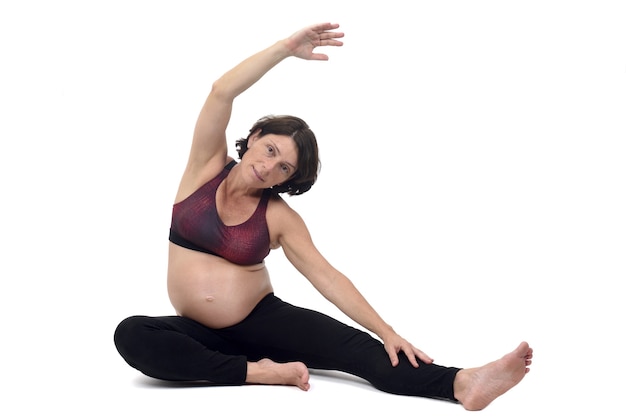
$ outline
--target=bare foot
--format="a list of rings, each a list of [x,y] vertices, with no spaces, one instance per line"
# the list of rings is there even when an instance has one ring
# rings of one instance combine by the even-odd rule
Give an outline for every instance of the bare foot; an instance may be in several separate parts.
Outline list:
[[[269,359],[263,359],[257,362],[248,362],[248,367],[246,381],[248,383],[256,384],[279,385],[289,385],[296,386],[305,391],[310,389],[308,368],[302,362],[277,363]]]
[[[515,350],[507,354],[500,359],[489,363],[481,367],[464,369],[458,372],[454,382],[455,397],[461,402],[465,409],[474,411],[483,409],[497,398],[519,383],[530,370],[528,366],[532,363],[533,351],[526,342],[522,342]]]

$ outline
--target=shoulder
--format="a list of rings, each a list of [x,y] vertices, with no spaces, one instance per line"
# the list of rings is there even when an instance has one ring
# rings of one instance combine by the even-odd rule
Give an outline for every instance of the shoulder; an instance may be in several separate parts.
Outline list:
[[[267,208],[267,214],[268,222],[276,223],[280,224],[291,219],[300,217],[296,211],[290,206],[280,194],[273,192],[269,193],[269,198]]]
[[[273,247],[278,247],[280,242],[287,236],[295,234],[308,234],[306,226],[302,218],[297,211],[292,208],[278,193],[272,193],[269,200],[266,213],[266,217],[271,240]]]

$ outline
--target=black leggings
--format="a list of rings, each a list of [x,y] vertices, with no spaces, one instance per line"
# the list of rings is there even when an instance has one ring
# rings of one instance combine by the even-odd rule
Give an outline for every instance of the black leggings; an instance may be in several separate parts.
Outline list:
[[[245,383],[248,362],[268,358],[278,362],[302,361],[308,368],[341,371],[361,377],[378,389],[389,393],[455,400],[453,390],[453,381],[459,369],[420,362],[417,369],[412,366],[404,354],[400,354],[400,363],[393,368],[382,343],[365,332],[356,329],[318,312],[293,306],[270,293],[255,308],[246,319],[235,325],[221,329],[212,329],[188,318],[174,316],[158,317],[132,316],[122,321],[115,330],[114,340],[119,353],[132,366],[148,376],[168,381],[206,381],[222,385],[240,385]]]

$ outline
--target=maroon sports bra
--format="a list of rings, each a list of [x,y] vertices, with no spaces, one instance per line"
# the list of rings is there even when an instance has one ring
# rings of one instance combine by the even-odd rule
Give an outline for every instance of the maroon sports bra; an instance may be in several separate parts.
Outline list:
[[[272,191],[268,189],[264,190],[258,206],[250,218],[241,224],[232,226],[225,225],[220,218],[216,206],[216,192],[218,187],[228,174],[231,168],[237,163],[233,160],[215,177],[203,185],[185,199],[173,205],[172,219],[169,240],[173,243],[186,248],[219,256],[231,262],[241,265],[249,265],[261,263],[270,252],[270,239],[265,215],[268,202]]]

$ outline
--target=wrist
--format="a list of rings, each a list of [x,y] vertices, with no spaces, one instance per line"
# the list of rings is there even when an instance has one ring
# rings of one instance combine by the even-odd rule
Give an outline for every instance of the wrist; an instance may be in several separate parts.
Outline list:
[[[389,325],[385,323],[384,324],[380,330],[376,332],[377,335],[383,340],[384,340],[396,334],[395,330]]]
[[[277,43],[279,47],[284,53],[284,58],[292,56],[295,56],[297,51],[299,47],[299,43],[295,41],[292,37],[287,37],[277,42]]]

